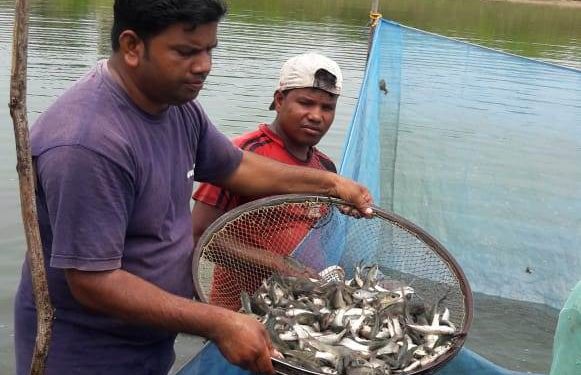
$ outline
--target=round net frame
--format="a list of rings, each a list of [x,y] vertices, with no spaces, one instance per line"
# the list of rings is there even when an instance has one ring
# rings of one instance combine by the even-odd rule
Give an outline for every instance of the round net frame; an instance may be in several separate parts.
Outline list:
[[[448,251],[435,239],[419,227],[404,218],[375,206],[372,218],[357,218],[343,214],[343,208],[350,205],[338,199],[312,195],[283,195],[265,198],[248,203],[226,213],[209,226],[196,245],[193,262],[194,287],[200,301],[237,311],[241,308],[240,297],[242,290],[251,295],[260,287],[262,280],[269,279],[274,273],[313,276],[331,266],[338,265],[345,270],[347,279],[351,278],[357,264],[378,265],[384,285],[404,283],[414,289],[416,295],[430,305],[440,301],[451,311],[450,319],[460,332],[453,340],[453,348],[425,368],[409,372],[407,374],[428,374],[438,369],[456,355],[463,345],[472,320],[473,310],[472,293],[464,273]],[[318,374],[273,358],[276,371],[282,374]]]

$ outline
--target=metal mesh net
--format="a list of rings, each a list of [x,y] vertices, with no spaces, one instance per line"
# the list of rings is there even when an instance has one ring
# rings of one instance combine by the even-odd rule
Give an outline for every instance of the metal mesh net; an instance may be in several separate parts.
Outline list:
[[[404,219],[375,207],[375,215],[369,219],[358,219],[342,213],[343,202],[319,196],[289,195],[267,198],[249,203],[227,213],[210,226],[197,244],[193,265],[195,286],[200,300],[234,310],[240,310],[240,295],[243,290],[252,295],[264,279],[269,279],[273,273],[312,275],[336,264],[345,270],[347,278],[352,278],[356,264],[378,264],[383,285],[407,285],[413,287],[417,296],[428,303],[432,304],[445,297],[445,304],[451,312],[450,320],[465,334],[468,330],[472,315],[471,292],[464,275],[449,253],[434,239],[418,227]],[[457,343],[458,348],[463,342],[463,336]]]

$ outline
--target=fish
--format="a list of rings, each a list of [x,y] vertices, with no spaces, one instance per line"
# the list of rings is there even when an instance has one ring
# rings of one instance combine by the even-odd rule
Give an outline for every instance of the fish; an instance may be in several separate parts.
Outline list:
[[[283,353],[283,361],[306,370],[333,375],[391,375],[429,366],[452,347],[453,339],[463,334],[455,326],[450,309],[443,305],[445,295],[432,305],[425,302],[411,286],[397,280],[385,279],[379,265],[365,265],[361,260],[354,268],[351,279],[346,280],[345,271],[338,266],[331,266],[332,276],[326,277],[322,272],[319,279],[295,274],[291,276],[275,273],[263,280],[260,286],[252,296],[245,292],[241,293],[241,312],[253,316],[265,326],[275,349]]]
[[[369,346],[358,343],[352,339],[348,338],[343,338],[338,344],[356,352],[365,357],[369,357]]]
[[[326,344],[333,345],[337,344],[344,336],[347,331],[347,329],[345,329],[338,333],[322,334],[316,338],[318,341]]]
[[[327,364],[333,368],[336,372],[337,367],[339,366],[339,362],[341,361],[341,357],[336,355],[335,354],[323,351],[319,351],[315,352],[315,358],[316,358]]]
[[[375,354],[379,357],[380,356],[395,354],[399,352],[400,347],[395,340],[389,340],[387,344],[383,346],[378,349],[377,350]]]
[[[321,365],[320,360],[319,362],[315,356],[315,354],[307,351],[295,350],[289,350],[282,354],[286,361],[299,366],[310,371],[318,372]]]
[[[408,324],[407,327],[411,328],[421,333],[429,335],[453,335],[455,332],[454,328],[444,325],[440,325],[434,326],[430,325],[428,326],[422,325]]]
[[[378,265],[364,266],[362,261],[356,266],[354,278],[355,283],[354,287],[358,287],[360,289],[372,289],[377,283],[377,278],[379,269]]]

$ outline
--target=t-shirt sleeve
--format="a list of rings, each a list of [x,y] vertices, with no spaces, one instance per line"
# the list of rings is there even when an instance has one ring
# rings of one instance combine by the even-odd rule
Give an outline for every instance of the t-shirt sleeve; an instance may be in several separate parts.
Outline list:
[[[239,196],[226,189],[207,183],[202,183],[193,195],[193,199],[213,207],[215,207],[224,211],[228,211],[238,206]]]
[[[203,111],[198,106],[200,117],[200,136],[198,142],[194,177],[196,181],[215,183],[222,181],[234,172],[239,165],[242,159],[242,151],[235,147],[227,137],[218,131]]]
[[[39,156],[35,161],[41,190],[45,197],[52,233],[52,250],[50,265],[56,268],[71,268],[89,271],[100,271],[120,268],[124,245],[125,235],[130,213],[134,203],[134,186],[130,175],[113,162],[94,152],[80,146],[65,146],[52,149]]]

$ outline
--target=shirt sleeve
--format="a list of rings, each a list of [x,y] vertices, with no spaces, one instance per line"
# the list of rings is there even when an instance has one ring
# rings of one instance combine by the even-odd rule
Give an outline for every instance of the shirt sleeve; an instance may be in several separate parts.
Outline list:
[[[133,206],[135,189],[130,175],[113,162],[94,152],[80,146],[65,146],[52,149],[39,156],[36,160],[36,165],[40,188],[45,198],[52,234],[52,249],[50,265],[56,268],[71,268],[89,271],[100,271],[120,268],[129,216]]]
[[[235,147],[227,137],[218,131],[201,108],[198,106],[200,122],[200,136],[198,140],[194,178],[197,181],[214,183],[222,181],[234,172],[239,165],[242,159],[242,151]]]
[[[239,196],[226,189],[207,183],[202,183],[193,195],[193,199],[213,207],[215,207],[224,211],[228,211],[238,206],[239,202]]]

